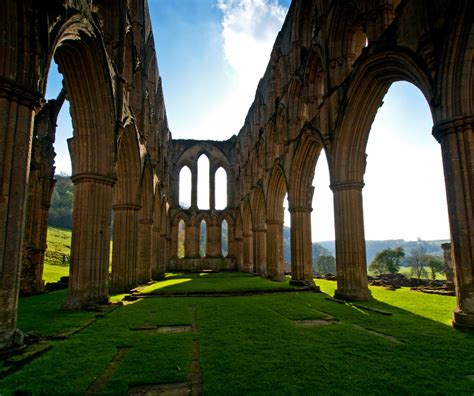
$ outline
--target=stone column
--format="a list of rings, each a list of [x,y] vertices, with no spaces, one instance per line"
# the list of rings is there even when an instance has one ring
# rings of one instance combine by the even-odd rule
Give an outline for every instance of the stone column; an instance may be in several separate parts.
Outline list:
[[[138,241],[138,259],[137,266],[138,270],[137,281],[141,284],[149,282],[151,279],[151,260],[152,234],[153,220],[151,219],[143,218],[139,220],[138,233],[139,238]]]
[[[114,205],[113,253],[112,256],[112,269],[111,290],[115,292],[126,292],[137,285],[137,253],[138,231],[138,213],[140,206],[132,204]]]
[[[441,246],[443,250],[444,266],[443,270],[444,270],[446,276],[447,282],[447,286],[452,288],[453,290],[454,288],[454,275],[452,259],[451,243],[442,243]]]
[[[264,228],[253,229],[254,249],[254,272],[260,275],[265,276],[267,275],[267,230]]]
[[[240,269],[244,272],[252,272],[253,270],[253,236],[250,232],[249,234],[244,233],[243,236],[243,262]]]
[[[460,328],[474,329],[474,184],[474,116],[453,119],[436,125],[433,129],[433,134],[441,145],[445,178],[452,245],[452,256],[454,263],[454,275],[457,303],[453,316],[453,325]]]
[[[335,230],[336,240],[337,289],[335,293],[336,298],[359,301],[369,300],[371,296],[368,286],[364,229],[363,208],[362,189],[364,184],[360,182],[339,182],[331,185],[334,197]]]
[[[281,281],[285,280],[285,276],[283,254],[283,221],[279,220],[267,220],[267,265],[268,277],[276,281]]]
[[[174,259],[178,258],[178,251],[179,229],[179,223],[177,224],[173,224],[171,227],[171,232],[172,236],[168,237],[167,235],[167,241],[169,248],[169,250],[167,254],[169,260],[170,258],[174,258]]]
[[[312,251],[311,228],[311,208],[297,207],[290,208],[291,224],[291,266],[292,278],[290,282],[292,284],[303,286],[314,286],[313,274]]]
[[[164,276],[165,275],[168,261],[168,253],[167,236],[165,233],[161,233],[160,236],[160,248],[158,251],[158,258],[159,274]]]
[[[160,227],[153,225],[152,230],[152,258],[151,256],[152,261],[151,266],[151,279],[156,280],[161,279],[164,275],[164,273],[160,273],[159,261],[160,239]]]
[[[234,240],[234,253],[236,270],[241,271],[243,270],[243,242],[242,238],[237,238],[237,236]]]
[[[72,236],[69,291],[67,299],[64,305],[64,309],[82,309],[92,305],[108,303],[108,284],[110,241],[110,231],[113,189],[116,179],[96,174],[86,174],[82,173],[71,177],[74,185],[73,230]]]
[[[23,343],[22,333],[16,327],[18,298],[22,252],[22,238],[24,207],[28,182],[34,111],[39,102],[39,96],[35,93],[30,93],[21,88],[10,84],[2,80],[0,84],[0,185],[1,189],[0,204],[0,344],[0,350],[17,346]]]

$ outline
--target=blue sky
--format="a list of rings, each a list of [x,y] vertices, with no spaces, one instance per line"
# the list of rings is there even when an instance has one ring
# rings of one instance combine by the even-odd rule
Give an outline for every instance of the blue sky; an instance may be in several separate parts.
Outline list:
[[[150,11],[169,124],[173,138],[186,138],[224,140],[238,133],[253,99],[258,81],[263,74],[269,59],[271,48],[285,16],[290,0],[149,0]],[[431,134],[432,122],[426,100],[414,86],[401,82],[393,85],[384,99],[384,104],[379,110],[370,135],[367,151],[368,157],[364,193],[364,214],[367,239],[449,239],[446,203],[440,147]],[[326,162],[322,156],[316,169],[312,220],[313,240],[334,240],[332,200]],[[58,119],[56,171],[70,174],[71,169],[66,140],[72,133],[67,101]],[[48,83],[46,98],[55,97],[60,90],[60,78],[53,67]]]

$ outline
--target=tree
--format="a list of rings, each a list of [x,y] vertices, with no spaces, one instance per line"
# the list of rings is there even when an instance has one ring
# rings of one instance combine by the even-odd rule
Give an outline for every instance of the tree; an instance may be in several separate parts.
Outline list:
[[[48,217],[48,225],[71,229],[72,227],[72,217],[74,194],[74,188],[69,176],[63,173],[55,175],[56,183],[53,192]]]
[[[334,273],[336,272],[336,261],[334,257],[329,255],[323,255],[319,256],[316,262],[316,271],[321,274]]]
[[[388,272],[393,274],[398,272],[400,268],[400,264],[405,255],[403,248],[399,247],[394,249],[388,248],[383,250],[376,254],[376,255],[369,267],[369,270],[377,274],[384,273]]]
[[[440,258],[442,257],[431,255],[426,255],[425,258],[426,262],[426,266],[430,269],[432,279],[435,280],[436,278],[436,274],[444,271],[444,261]]]
[[[410,250],[410,257],[407,258],[407,262],[408,266],[412,268],[411,273],[419,279],[423,276],[427,276],[427,272],[425,268],[426,264],[426,248],[422,245],[418,245],[420,246],[414,248]]]

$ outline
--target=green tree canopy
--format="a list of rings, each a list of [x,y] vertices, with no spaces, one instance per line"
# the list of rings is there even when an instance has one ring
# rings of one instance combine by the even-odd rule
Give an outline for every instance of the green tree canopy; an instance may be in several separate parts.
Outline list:
[[[388,272],[393,274],[398,272],[400,268],[400,264],[405,255],[403,248],[399,247],[395,248],[388,248],[378,252],[368,269],[377,274],[386,273]]]
[[[323,274],[332,273],[332,274],[336,273],[336,261],[334,257],[329,255],[322,255],[318,257],[318,258],[315,265],[317,273]]]

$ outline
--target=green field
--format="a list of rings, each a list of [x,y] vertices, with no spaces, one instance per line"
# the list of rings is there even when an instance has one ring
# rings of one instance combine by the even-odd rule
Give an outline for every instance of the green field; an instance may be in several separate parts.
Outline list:
[[[124,358],[115,365],[101,391],[100,395],[128,395],[129,385],[185,382],[192,358],[193,340],[199,343],[199,360],[204,394],[267,394],[272,395],[321,394],[363,395],[380,394],[452,394],[469,395],[474,392],[474,383],[469,376],[474,374],[474,335],[455,330],[449,324],[455,298],[420,293],[404,288],[393,291],[371,287],[375,300],[362,305],[394,314],[389,317],[373,311],[364,310],[349,304],[339,304],[325,299],[333,294],[336,282],[316,280],[324,293],[300,292],[234,297],[177,297],[163,298],[152,296],[118,308],[66,340],[50,342],[53,348],[17,372],[0,380],[0,395],[11,395],[16,391],[28,391],[35,395],[83,395],[120,350]],[[94,312],[64,312],[60,307],[66,296],[66,290],[20,299],[19,328],[45,335],[61,333],[78,327],[96,317]],[[228,283],[252,280],[253,285],[267,287],[267,280],[240,274],[224,273],[199,276],[180,282],[174,281],[186,279],[172,274],[149,290],[153,293],[172,287],[174,291],[200,291],[212,285],[212,290],[229,290]],[[193,324],[193,311],[198,332],[164,334],[145,330],[151,326],[188,325]],[[326,326],[300,326],[295,320],[330,320]]]

